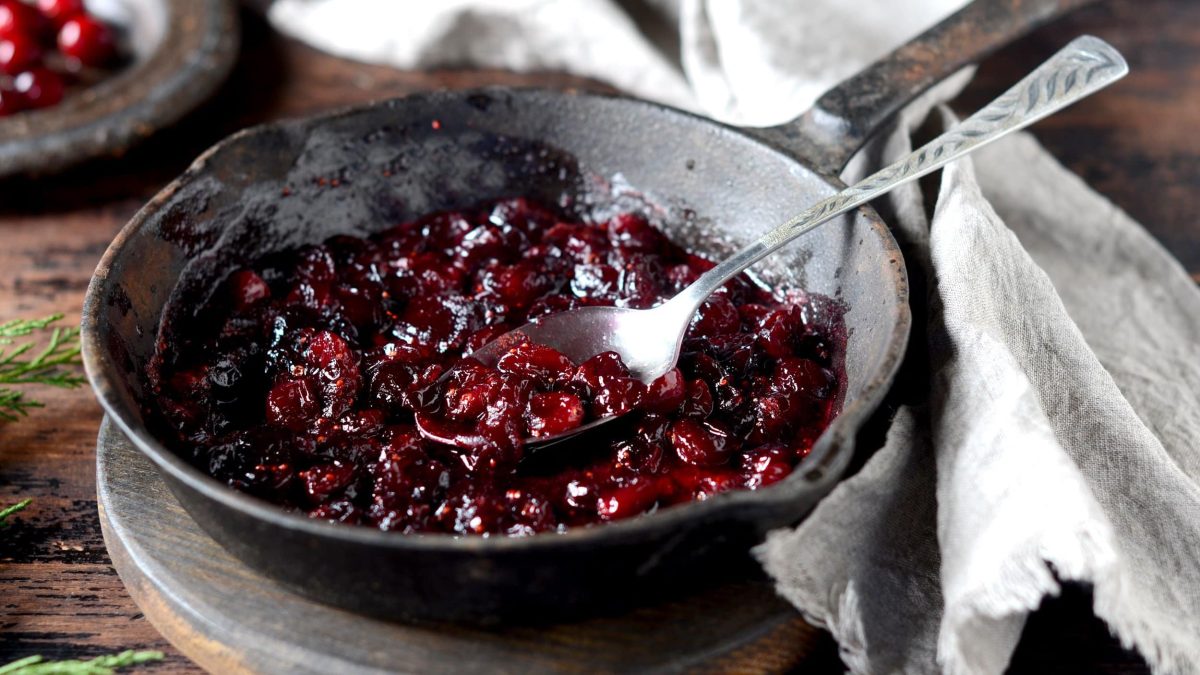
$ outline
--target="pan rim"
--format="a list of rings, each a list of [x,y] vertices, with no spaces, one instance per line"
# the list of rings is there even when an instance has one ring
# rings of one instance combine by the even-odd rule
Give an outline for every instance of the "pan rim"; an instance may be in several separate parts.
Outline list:
[[[461,90],[427,92],[336,110],[328,113],[267,123],[235,132],[204,152],[179,176],[148,201],[118,233],[102,256],[84,297],[81,327],[82,356],[88,379],[104,411],[120,432],[166,476],[224,507],[273,526],[315,537],[395,550],[453,552],[468,554],[522,552],[547,548],[589,547],[617,537],[649,539],[687,524],[719,519],[722,513],[741,508],[766,508],[776,504],[796,502],[815,494],[814,504],[837,482],[853,454],[855,434],[877,408],[892,383],[904,355],[911,327],[907,271],[899,247],[886,225],[869,206],[855,212],[866,219],[882,243],[896,292],[898,311],[882,359],[856,399],[847,403],[791,477],[766,490],[732,490],[713,499],[677,505],[644,516],[524,537],[496,536],[460,536],[436,533],[405,534],[314,520],[231,488],[195,468],[156,439],[116,394],[117,366],[106,356],[100,331],[106,297],[102,294],[114,264],[152,216],[183,187],[204,174],[209,159],[252,135],[285,131],[305,131],[374,109],[442,99],[464,100],[478,94],[538,98],[567,96],[610,101],[660,114],[671,113],[731,133],[792,163],[800,163],[833,190],[841,187],[840,181],[815,169],[810,162],[753,134],[752,130],[733,127],[682,110],[619,95],[532,87],[487,87]]]

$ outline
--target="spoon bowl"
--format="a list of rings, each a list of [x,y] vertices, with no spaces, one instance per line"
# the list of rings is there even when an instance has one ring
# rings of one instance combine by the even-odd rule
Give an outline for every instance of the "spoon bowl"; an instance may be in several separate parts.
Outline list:
[[[586,307],[543,317],[498,337],[470,355],[487,366],[494,366],[500,357],[519,344],[530,342],[553,348],[578,364],[603,352],[617,352],[633,376],[648,385],[675,366],[692,317],[706,299],[736,275],[816,227],[861,206],[899,186],[915,180],[998,139],[1023,128],[1121,79],[1129,69],[1116,49],[1096,37],[1086,36],[1077,38],[1003,94],[952,129],[868,177],[812,205],[710,269],[672,299],[652,309],[640,310],[612,307]],[[481,441],[475,434],[444,430],[418,415],[418,428],[427,439],[463,447]],[[559,434],[522,439],[525,448],[555,443],[595,428],[619,417],[611,414]]]

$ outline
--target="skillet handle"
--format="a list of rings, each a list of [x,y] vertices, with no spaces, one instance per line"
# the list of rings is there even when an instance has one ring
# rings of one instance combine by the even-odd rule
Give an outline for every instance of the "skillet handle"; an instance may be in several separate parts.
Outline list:
[[[807,113],[789,123],[760,131],[765,138],[797,150],[819,170],[830,175],[839,174],[847,162],[872,134],[908,103],[936,83],[1037,27],[1094,0],[976,0],[824,94]]]

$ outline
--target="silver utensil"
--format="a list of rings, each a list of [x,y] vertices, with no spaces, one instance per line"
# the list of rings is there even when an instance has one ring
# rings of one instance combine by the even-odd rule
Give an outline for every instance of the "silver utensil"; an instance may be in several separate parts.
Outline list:
[[[605,351],[618,352],[634,377],[648,384],[676,366],[689,322],[702,303],[725,283],[766,256],[814,228],[1011,133],[1021,129],[1109,85],[1129,73],[1125,60],[1110,44],[1091,36],[1083,36],[1070,43],[1009,90],[949,131],[892,164],[812,206],[715,266],[670,300],[651,309],[588,307],[541,317],[503,335],[472,353],[472,357],[491,367],[514,345],[529,341],[553,347],[577,363]],[[525,439],[527,448],[556,443],[617,419],[609,415],[558,435]],[[430,440],[453,445],[455,438],[446,438],[418,423],[421,433]]]

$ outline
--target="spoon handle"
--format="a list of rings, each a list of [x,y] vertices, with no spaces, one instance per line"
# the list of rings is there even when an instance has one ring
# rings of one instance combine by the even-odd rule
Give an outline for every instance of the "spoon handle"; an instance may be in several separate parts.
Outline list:
[[[1127,74],[1128,66],[1117,50],[1097,37],[1083,36],[1074,40],[1013,87],[955,127],[897,161],[836,194],[818,202],[712,268],[668,303],[690,316],[706,298],[729,280],[772,252],[828,220],[862,205],[902,184],[915,180],[987,144],[1033,123],[1107,86]]]

